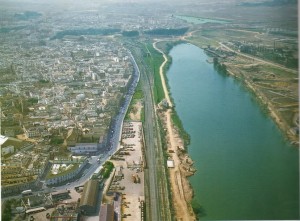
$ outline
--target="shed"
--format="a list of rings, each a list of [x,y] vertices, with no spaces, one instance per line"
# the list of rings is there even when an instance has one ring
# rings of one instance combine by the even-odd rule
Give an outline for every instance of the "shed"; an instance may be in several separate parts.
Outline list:
[[[168,168],[174,168],[174,160],[167,160],[167,164]]]

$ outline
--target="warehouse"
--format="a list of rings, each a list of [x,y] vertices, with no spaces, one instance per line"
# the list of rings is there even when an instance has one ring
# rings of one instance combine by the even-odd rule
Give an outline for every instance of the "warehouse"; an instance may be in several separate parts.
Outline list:
[[[96,212],[98,195],[99,189],[99,182],[96,180],[90,180],[86,182],[84,186],[82,197],[81,196],[79,207],[81,211],[82,212],[87,215],[88,215],[92,214]]]

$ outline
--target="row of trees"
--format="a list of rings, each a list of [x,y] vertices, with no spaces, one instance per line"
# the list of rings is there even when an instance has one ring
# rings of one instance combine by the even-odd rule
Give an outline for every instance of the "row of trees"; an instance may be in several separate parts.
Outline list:
[[[167,35],[178,36],[183,35],[187,32],[188,28],[189,27],[183,27],[185,28],[172,29],[168,29],[160,28],[147,31],[144,31],[145,34],[152,35]]]
[[[80,36],[80,40],[85,40],[82,36],[83,35],[110,35],[120,33],[125,37],[138,37],[140,34],[140,32],[136,30],[126,31],[122,31],[122,33],[120,29],[113,29],[115,28],[107,29],[102,29],[91,28],[87,29],[74,29],[61,31],[57,32],[54,36],[50,38],[50,40],[61,39],[65,36],[68,35],[76,36]],[[157,35],[178,36],[183,35],[187,32],[188,28],[189,27],[183,27],[185,28],[172,29],[160,28],[146,31],[142,32],[147,35]]]
[[[104,167],[101,173],[102,176],[104,176],[102,177],[106,179],[109,178],[110,174],[112,171],[114,167],[114,164],[112,162],[108,161],[102,166]]]
[[[217,57],[214,57],[213,60],[214,67],[218,72],[223,74],[227,74],[227,68],[225,64],[220,63]]]
[[[120,29],[100,29],[91,28],[87,29],[74,29],[61,31],[57,32],[55,36],[51,37],[50,40],[58,39],[62,39],[64,36],[69,35],[75,36],[88,35],[111,35],[117,33],[121,31]]]

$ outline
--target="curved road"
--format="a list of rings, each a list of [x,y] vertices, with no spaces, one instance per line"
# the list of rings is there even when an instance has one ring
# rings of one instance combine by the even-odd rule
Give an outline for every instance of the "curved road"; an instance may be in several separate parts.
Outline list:
[[[235,53],[241,56],[255,60],[260,62],[266,64],[279,68],[286,71],[291,72],[295,74],[299,73],[295,70],[288,68],[285,67],[281,65],[268,61],[266,61],[262,59],[248,55],[245,54],[237,51],[225,45],[221,42],[219,42],[219,45],[225,48],[230,51]]]
[[[130,103],[136,87],[139,80],[140,74],[139,70],[133,56],[129,51],[130,58],[134,68],[133,79],[125,96],[124,102],[121,107],[119,112],[116,117],[112,119],[113,122],[109,131],[107,138],[107,146],[106,144],[107,152],[105,153],[100,153],[97,155],[89,158],[89,165],[84,168],[79,174],[83,175],[76,180],[72,180],[63,185],[57,186],[53,188],[46,186],[44,180],[40,181],[43,185],[41,190],[34,191],[34,193],[39,193],[43,192],[47,193],[59,190],[63,190],[73,188],[77,186],[83,185],[104,162],[110,158],[110,156],[114,154],[118,147],[121,135],[123,121]],[[2,197],[1,200],[5,200],[19,197],[22,195],[20,194],[14,196]],[[98,158],[101,158],[99,164],[97,161]]]

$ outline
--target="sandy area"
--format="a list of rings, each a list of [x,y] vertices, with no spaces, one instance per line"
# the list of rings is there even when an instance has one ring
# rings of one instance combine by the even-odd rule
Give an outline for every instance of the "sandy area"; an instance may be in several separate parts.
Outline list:
[[[133,110],[135,111],[131,111],[129,115],[131,120],[136,121],[140,121],[141,119],[142,103],[143,102],[139,101],[138,102],[134,104],[132,110]]]
[[[167,101],[170,107],[172,107],[173,106],[170,98],[166,83],[163,72],[163,68],[165,64],[166,64],[168,60],[166,55],[159,49],[155,46],[158,41],[153,43],[153,47],[163,55],[164,61],[161,65],[159,70],[163,88],[165,96],[165,98]]]
[[[173,194],[173,203],[177,220],[195,220],[195,216],[191,207],[190,203],[193,197],[193,191],[187,177],[193,175],[195,171],[192,166],[193,162],[185,152],[183,145],[183,141],[180,137],[177,131],[171,121],[171,111],[170,109],[166,112],[162,112],[159,114],[160,118],[164,124],[165,128],[167,132],[167,140],[168,150],[170,158],[174,161],[174,168],[169,168],[169,172],[170,176],[171,186]]]
[[[183,146],[183,142],[178,133],[175,129],[172,123],[171,119],[172,109],[168,109],[167,111],[160,111],[159,116],[163,123],[163,126],[167,133],[168,150],[170,154],[170,159],[174,160],[174,168],[169,168],[169,170],[173,200],[173,206],[175,211],[175,215],[177,220],[196,220],[195,215],[192,208],[190,204],[193,196],[193,191],[189,183],[187,176],[194,174],[188,170],[191,170],[192,162],[186,154],[183,154],[184,147]],[[168,60],[165,54],[161,50],[156,47],[156,42],[152,44],[156,50],[163,54],[164,61],[160,67],[160,76],[162,81],[165,97],[170,107],[172,107],[172,103],[170,99],[166,84],[163,73],[163,68]]]
[[[121,148],[119,150],[114,156],[119,158],[123,158],[125,160],[111,160],[114,164],[116,169],[114,178],[112,182],[110,188],[112,192],[115,188],[123,194],[122,199],[122,214],[127,217],[123,220],[132,221],[137,221],[141,220],[141,205],[140,201],[144,198],[144,174],[143,170],[144,164],[142,153],[143,144],[142,131],[142,122],[124,122],[123,127],[121,144]],[[122,171],[123,179],[119,179],[115,176],[118,175],[118,171]],[[125,189],[117,189],[120,187]],[[123,153],[128,153],[124,156]]]

